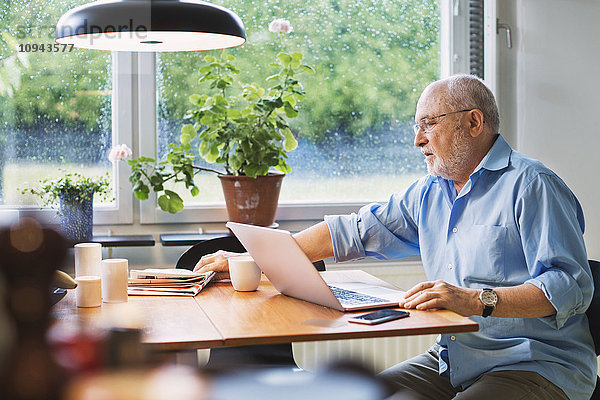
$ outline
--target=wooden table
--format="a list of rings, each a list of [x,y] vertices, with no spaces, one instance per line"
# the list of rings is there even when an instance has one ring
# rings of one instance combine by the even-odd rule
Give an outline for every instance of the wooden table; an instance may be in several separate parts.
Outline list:
[[[116,326],[134,327],[138,325],[143,326],[143,342],[152,350],[182,350],[204,348],[219,347],[223,346],[223,337],[192,297],[156,296],[129,296],[128,303],[102,303],[102,307],[88,308],[77,308],[75,300],[75,290],[70,290],[66,297],[57,303],[53,309],[53,315],[60,323],[65,324],[68,328],[102,328]]]
[[[410,310],[410,317],[373,326],[346,322],[350,316],[365,312],[346,313],[292,298],[279,294],[264,277],[257,292],[236,292],[230,283],[212,283],[194,298],[155,296],[130,296],[128,304],[137,308],[136,314],[145,316],[144,343],[156,350],[179,350],[307,341],[417,335],[426,334],[472,332],[478,329],[478,324],[449,310],[425,311]],[[54,307],[54,315],[67,324],[95,324],[120,305],[103,303],[101,307],[89,309],[77,308],[74,303],[74,293],[70,293]],[[358,281],[386,284],[384,282],[362,271],[329,271],[321,273],[328,283]]]

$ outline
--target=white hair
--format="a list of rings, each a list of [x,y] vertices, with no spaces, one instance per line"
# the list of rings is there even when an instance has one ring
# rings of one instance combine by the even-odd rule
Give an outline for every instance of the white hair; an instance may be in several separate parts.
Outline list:
[[[475,108],[482,111],[484,117],[484,121],[488,126],[492,135],[498,133],[500,120],[497,104],[494,95],[481,79],[474,75],[462,74],[456,74],[441,81],[447,83],[447,95],[446,102],[452,110],[470,109]]]

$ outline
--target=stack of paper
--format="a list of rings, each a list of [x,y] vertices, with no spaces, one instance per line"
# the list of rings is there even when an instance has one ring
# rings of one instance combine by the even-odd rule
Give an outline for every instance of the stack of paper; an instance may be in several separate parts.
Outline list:
[[[208,284],[215,274],[214,271],[203,273],[197,273],[183,269],[146,269],[142,270],[131,270],[128,282],[128,295],[157,295],[180,296],[195,296]]]

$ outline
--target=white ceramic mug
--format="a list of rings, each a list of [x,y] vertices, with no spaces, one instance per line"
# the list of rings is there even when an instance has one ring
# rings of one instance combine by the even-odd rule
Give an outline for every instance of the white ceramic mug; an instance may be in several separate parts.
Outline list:
[[[238,291],[253,291],[257,289],[260,283],[261,277],[261,271],[257,264],[256,264],[251,256],[239,256],[237,257],[233,257],[228,259],[230,277],[234,289]]]
[[[76,303],[77,307],[97,307],[101,305],[102,298],[101,297],[101,276],[80,276],[75,279],[77,283],[76,292]]]

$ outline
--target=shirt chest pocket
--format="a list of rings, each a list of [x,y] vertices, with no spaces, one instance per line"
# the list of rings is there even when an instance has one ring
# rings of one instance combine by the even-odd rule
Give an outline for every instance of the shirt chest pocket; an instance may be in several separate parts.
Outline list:
[[[494,286],[505,279],[505,246],[507,238],[507,227],[502,226],[480,225],[473,225],[468,228],[463,229],[463,233],[467,235],[461,239],[461,243],[458,243],[462,269],[460,268],[462,279],[465,283],[470,282],[475,283],[490,284]]]

